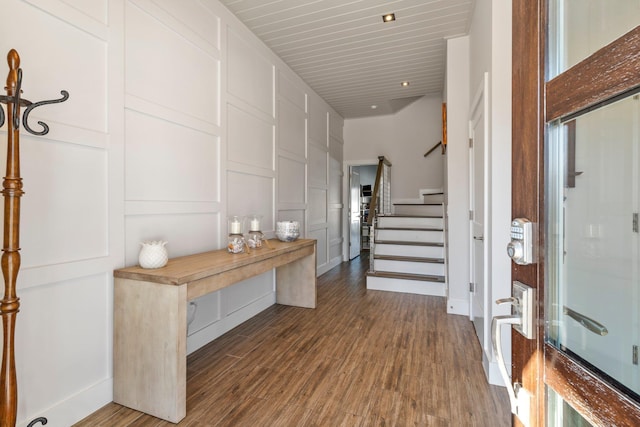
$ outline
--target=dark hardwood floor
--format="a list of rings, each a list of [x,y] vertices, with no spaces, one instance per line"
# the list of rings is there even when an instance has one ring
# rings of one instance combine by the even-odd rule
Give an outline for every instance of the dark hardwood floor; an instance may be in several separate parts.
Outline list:
[[[275,305],[188,356],[187,415],[178,426],[456,426],[500,427],[512,425],[506,389],[487,384],[481,364],[481,351],[471,323],[466,317],[447,315],[444,298],[366,290],[364,274],[368,266],[366,254],[349,263],[344,263],[318,278],[318,302],[316,310]],[[140,426],[154,427],[175,425],[116,404],[110,403],[75,426]]]

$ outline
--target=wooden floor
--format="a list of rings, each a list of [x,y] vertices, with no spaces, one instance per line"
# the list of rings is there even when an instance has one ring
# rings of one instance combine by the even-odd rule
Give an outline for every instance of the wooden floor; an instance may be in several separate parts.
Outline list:
[[[506,389],[487,384],[481,365],[481,352],[471,324],[466,317],[447,315],[444,298],[366,290],[364,279],[369,259],[365,256],[332,269],[318,279],[318,305],[316,310],[274,305],[188,357],[187,416],[177,425],[198,427],[211,426],[466,426],[497,427],[511,425]],[[142,426],[151,427],[175,425],[124,407],[110,403],[75,426]]]

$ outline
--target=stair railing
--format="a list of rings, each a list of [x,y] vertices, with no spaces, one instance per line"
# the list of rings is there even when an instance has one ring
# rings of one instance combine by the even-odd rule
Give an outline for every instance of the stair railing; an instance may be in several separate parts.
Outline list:
[[[446,145],[441,142],[443,141],[440,141],[437,143],[422,156],[425,157],[426,157],[433,152],[440,146],[442,146],[442,154],[445,154],[446,150]]]
[[[383,156],[378,156],[379,161],[376,173],[376,178],[369,208],[369,214],[367,220],[367,224],[371,227],[376,213],[376,209],[383,214],[390,213],[390,205],[387,200],[390,200],[390,169],[391,165],[390,161]],[[377,209],[379,204],[383,209]]]
[[[369,272],[373,273],[375,270],[374,256],[375,252],[375,230],[377,227],[377,215],[374,215],[374,222],[370,225],[369,236]]]
[[[390,172],[391,162],[383,156],[378,156],[379,161],[369,209],[369,214],[367,218],[367,223],[370,228],[369,232],[370,256],[369,260],[370,264],[369,271],[374,272],[374,260],[377,222],[379,214],[391,214],[390,193]]]

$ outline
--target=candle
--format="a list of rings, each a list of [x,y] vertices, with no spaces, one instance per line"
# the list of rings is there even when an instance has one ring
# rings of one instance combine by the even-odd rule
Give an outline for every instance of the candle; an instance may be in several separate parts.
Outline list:
[[[250,231],[260,231],[260,222],[258,218],[255,218],[250,221]]]
[[[232,220],[230,223],[230,234],[241,234],[241,224],[239,220]]]

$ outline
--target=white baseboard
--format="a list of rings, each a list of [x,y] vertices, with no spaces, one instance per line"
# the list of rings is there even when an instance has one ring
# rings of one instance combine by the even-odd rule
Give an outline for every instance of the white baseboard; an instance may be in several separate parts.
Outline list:
[[[69,426],[74,424],[83,419],[104,406],[112,402],[113,398],[113,378],[109,378],[95,384],[47,409],[31,414],[25,420],[20,420],[15,424],[19,427],[25,427],[36,418],[41,417],[46,417],[48,426]],[[37,423],[36,426],[40,427],[42,423]]]
[[[447,300],[447,313],[450,314],[469,316],[469,301],[464,299],[455,299],[451,298]]]
[[[498,365],[496,361],[489,362],[489,369],[488,380],[490,384],[498,386],[506,387],[503,379],[500,373]]]
[[[483,367],[487,380],[489,384],[499,386],[506,387],[505,383],[500,372],[497,361],[488,361],[485,353],[483,351]],[[510,371],[509,366],[507,371]]]
[[[338,265],[342,262],[342,255],[339,256],[334,258],[329,262],[317,268],[317,276],[319,276],[325,273]]]
[[[266,295],[254,301],[246,306],[207,326],[195,332],[187,337],[187,355],[202,347],[220,336],[266,309],[275,303],[275,292]]]

